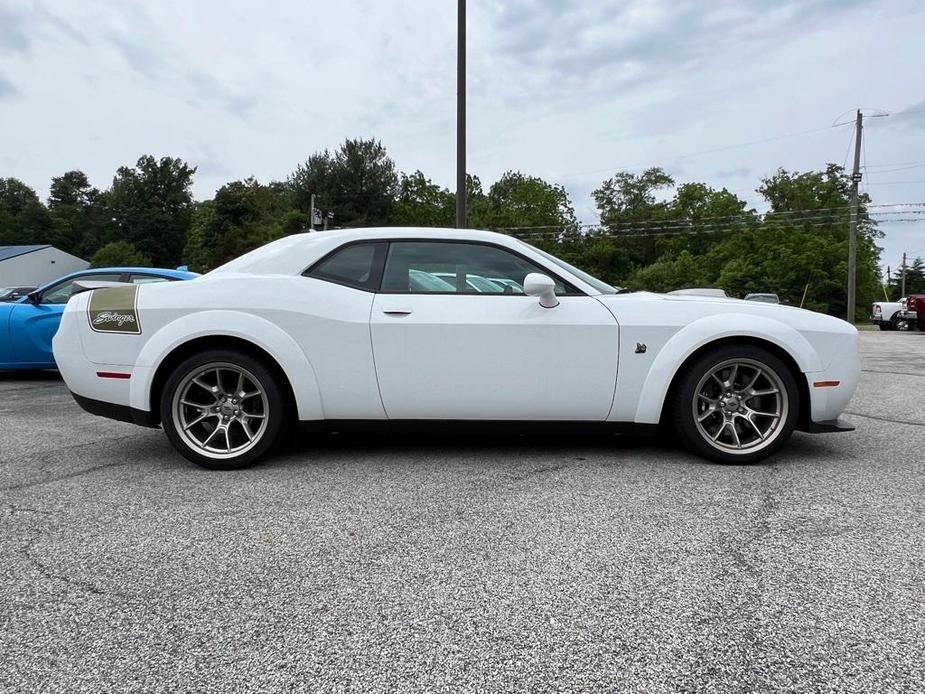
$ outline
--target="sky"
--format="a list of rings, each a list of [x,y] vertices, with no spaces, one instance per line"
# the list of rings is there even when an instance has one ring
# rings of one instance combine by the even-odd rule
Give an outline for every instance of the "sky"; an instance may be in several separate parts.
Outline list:
[[[581,222],[597,221],[590,193],[616,171],[662,166],[680,182],[699,181],[734,192],[762,211],[756,187],[779,167],[800,171],[820,169],[828,162],[850,165],[851,121],[858,107],[869,117],[864,132],[862,189],[878,204],[925,202],[925,2],[912,0],[468,0],[468,167],[486,186],[512,168],[566,186]],[[448,188],[455,186],[456,0],[278,0],[260,3],[239,0],[79,1],[0,0],[0,177],[17,176],[46,198],[51,177],[73,169],[84,170],[96,187],[107,188],[117,167],[134,163],[141,154],[178,156],[198,167],[194,187],[196,199],[207,199],[225,182],[252,176],[263,182],[284,179],[312,153],[356,137],[381,139],[401,172],[418,170]],[[922,222],[882,224],[883,265],[895,268],[903,251],[925,256],[925,218]]]

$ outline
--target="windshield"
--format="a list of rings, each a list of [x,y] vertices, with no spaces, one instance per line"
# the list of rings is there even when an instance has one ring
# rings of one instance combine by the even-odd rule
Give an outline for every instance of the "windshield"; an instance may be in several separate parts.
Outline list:
[[[620,291],[613,286],[609,285],[587,273],[556,257],[526,242],[519,241],[524,245],[543,256],[545,258],[574,275],[589,285],[602,294],[616,294]]]

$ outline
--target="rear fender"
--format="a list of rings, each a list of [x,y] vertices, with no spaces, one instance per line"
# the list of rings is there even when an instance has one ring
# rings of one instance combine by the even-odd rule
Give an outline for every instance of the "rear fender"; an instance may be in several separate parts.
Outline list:
[[[159,364],[178,347],[197,338],[220,336],[234,337],[251,343],[265,351],[275,359],[288,378],[294,392],[300,421],[323,419],[323,408],[319,389],[313,368],[306,354],[290,336],[274,324],[253,314],[226,310],[211,310],[184,315],[159,329],[145,344],[138,356],[132,372],[130,396],[130,404],[134,408],[149,412],[152,383]]]

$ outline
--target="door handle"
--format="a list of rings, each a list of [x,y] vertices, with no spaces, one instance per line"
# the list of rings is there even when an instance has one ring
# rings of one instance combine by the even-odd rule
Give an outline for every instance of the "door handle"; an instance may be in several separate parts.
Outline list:
[[[414,311],[410,308],[404,307],[391,307],[383,309],[383,313],[387,315],[409,315]]]

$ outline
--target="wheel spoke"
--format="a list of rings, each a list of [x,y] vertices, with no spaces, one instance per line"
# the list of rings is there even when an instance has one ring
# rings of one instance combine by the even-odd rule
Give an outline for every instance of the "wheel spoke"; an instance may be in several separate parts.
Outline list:
[[[256,391],[248,392],[241,391],[240,398],[242,401],[253,397],[261,395],[261,390]]]
[[[776,394],[780,392],[777,388],[768,388],[770,389],[756,390],[752,389],[747,394],[745,400],[746,402],[756,397],[768,395]]]
[[[728,378],[724,385],[728,389],[734,389],[735,379],[738,373],[738,364],[733,364]]]
[[[192,383],[194,383],[214,397],[217,400],[215,393],[214,387],[207,384],[201,380],[200,376],[192,378]]]
[[[207,412],[202,414],[198,417],[184,426],[184,430],[187,431],[197,424],[210,417],[217,417],[218,415],[214,413]]]
[[[762,374],[762,369],[758,368],[755,368],[755,371],[751,381],[740,390],[741,393],[746,393],[750,392]]]
[[[710,408],[700,415],[698,417],[698,421],[702,422],[711,416],[717,414],[716,408]]]
[[[245,412],[241,412],[243,417],[249,419],[265,419],[267,415],[263,414],[253,414]]]
[[[226,451],[230,451],[232,447],[230,441],[229,426],[227,425],[223,428],[226,444]]]
[[[249,441],[253,441],[254,437],[254,433],[251,430],[249,425],[246,420],[237,420],[245,433]]]
[[[697,397],[710,404],[711,405],[716,405],[718,399],[708,397],[702,393],[698,393]]]
[[[754,422],[750,415],[739,418],[748,422],[756,433],[760,440],[764,441],[766,434],[764,434]]]
[[[200,443],[200,447],[206,448],[212,440],[217,434],[221,428],[220,426],[216,425],[216,426],[206,439]]]
[[[201,408],[205,408],[210,407],[213,403],[204,403],[191,401],[184,398],[180,400],[181,404],[192,407]]]
[[[742,446],[740,438],[737,429],[736,429],[734,421],[728,421],[727,424],[732,433],[735,442],[736,448],[741,448]]]

